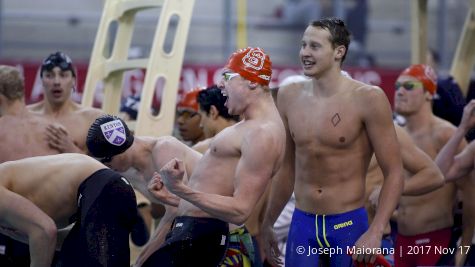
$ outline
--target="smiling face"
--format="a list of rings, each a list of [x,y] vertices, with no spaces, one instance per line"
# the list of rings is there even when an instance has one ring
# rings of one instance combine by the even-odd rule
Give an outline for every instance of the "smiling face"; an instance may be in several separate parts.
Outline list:
[[[421,82],[415,78],[411,76],[401,75],[396,82],[395,94],[394,105],[395,111],[401,115],[406,116],[411,115],[418,112],[421,108],[428,100],[430,98],[430,94],[424,90],[423,86]]]
[[[341,59],[346,51],[343,45],[334,48],[330,41],[331,37],[330,32],[326,29],[320,27],[308,26],[303,35],[301,42],[301,46],[299,54],[304,73],[307,76],[318,76],[322,73],[331,68],[336,64],[340,65]]]

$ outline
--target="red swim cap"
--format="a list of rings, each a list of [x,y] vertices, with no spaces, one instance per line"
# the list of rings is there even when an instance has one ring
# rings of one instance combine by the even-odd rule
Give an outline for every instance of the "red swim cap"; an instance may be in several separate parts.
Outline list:
[[[437,77],[433,68],[428,65],[422,64],[415,64],[417,65],[412,65],[405,69],[401,74],[402,75],[412,76],[422,82],[422,83],[424,87],[430,94],[434,95],[436,91],[437,85]]]
[[[241,76],[250,81],[263,85],[268,86],[271,78],[272,72],[272,63],[269,56],[260,48],[255,48],[247,47],[249,48],[239,50],[235,52],[231,55],[225,68],[226,68],[241,75]]]
[[[177,108],[191,109],[192,110],[196,112],[198,112],[199,107],[198,105],[197,98],[198,94],[201,89],[202,88],[197,87],[197,88],[191,90],[185,93],[178,104],[177,103]]]

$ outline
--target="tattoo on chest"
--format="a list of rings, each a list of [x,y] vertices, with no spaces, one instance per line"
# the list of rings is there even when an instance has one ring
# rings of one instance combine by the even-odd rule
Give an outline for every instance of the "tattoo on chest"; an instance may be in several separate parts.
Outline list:
[[[332,116],[331,121],[332,123],[335,128],[339,123],[340,123],[341,119],[338,113],[336,113]]]

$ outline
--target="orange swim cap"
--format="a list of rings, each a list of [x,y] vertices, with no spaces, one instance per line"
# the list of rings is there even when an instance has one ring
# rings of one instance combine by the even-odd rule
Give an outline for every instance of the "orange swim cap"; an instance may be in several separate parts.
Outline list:
[[[424,87],[430,94],[434,95],[436,91],[437,85],[437,77],[433,68],[428,65],[422,64],[415,64],[417,65],[412,65],[405,69],[401,74],[402,75],[412,76],[422,82],[422,83]]]
[[[197,97],[200,90],[201,92],[201,88],[197,87],[185,93],[178,104],[177,103],[177,108],[190,109],[191,109],[196,112],[198,112],[199,106],[198,107]]]
[[[256,48],[248,47],[248,48],[239,50],[235,52],[231,55],[225,68],[233,71],[239,74],[246,79],[253,82],[263,85],[268,86],[271,78],[272,72],[272,63],[269,56],[260,48]]]

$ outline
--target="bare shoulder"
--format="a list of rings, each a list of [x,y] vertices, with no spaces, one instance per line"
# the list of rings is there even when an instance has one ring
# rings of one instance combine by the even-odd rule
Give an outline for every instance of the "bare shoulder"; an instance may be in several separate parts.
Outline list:
[[[444,144],[449,140],[456,130],[455,126],[449,122],[445,120],[435,116],[433,116],[433,133],[437,139],[438,140],[442,140],[440,141]]]
[[[77,108],[75,112],[83,117],[90,118],[94,118],[94,119],[104,114],[106,114],[100,109],[89,107],[82,106],[78,104]]]
[[[297,97],[307,90],[311,90],[313,86],[312,85],[312,80],[309,79],[308,81],[304,81],[293,83],[291,83],[285,86],[279,88],[277,95],[277,100],[278,106],[284,105],[290,102],[295,100]]]
[[[33,112],[40,112],[41,110],[44,106],[44,102],[42,99],[42,101],[28,105],[27,104],[27,109]]]
[[[156,137],[154,148],[154,152],[155,150],[154,156],[165,156],[168,158],[171,154],[171,158],[176,157],[182,157],[187,156],[191,153],[192,154],[199,154],[198,152],[192,149],[180,141],[176,138],[172,136],[162,136],[157,138]]]
[[[192,148],[200,153],[204,154],[208,149],[210,147],[211,139],[213,138],[208,138],[206,139],[201,141],[192,146]]]
[[[156,138],[156,143],[155,147],[159,149],[168,148],[172,148],[177,146],[180,142],[178,139],[172,136],[161,136]]]
[[[349,88],[353,89],[351,91],[357,99],[364,101],[373,100],[379,98],[383,98],[387,99],[386,95],[382,89],[380,87],[366,84],[355,80],[350,81]]]
[[[269,120],[262,123],[254,123],[250,128],[249,126],[244,137],[245,144],[249,144],[253,147],[258,150],[268,151],[272,149],[280,150],[285,141],[285,128],[280,120]]]

